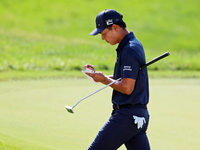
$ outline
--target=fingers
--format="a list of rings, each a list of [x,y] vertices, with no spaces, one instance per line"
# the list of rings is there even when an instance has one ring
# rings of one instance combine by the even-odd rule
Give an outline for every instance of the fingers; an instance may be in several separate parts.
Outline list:
[[[94,73],[90,73],[86,72],[85,74],[86,74],[91,77],[95,76],[94,75]]]
[[[105,75],[101,72],[97,72],[93,73],[88,73],[86,74],[93,78],[95,82],[103,82],[105,78]]]
[[[87,65],[84,65],[84,69],[87,68],[93,68],[94,65],[89,64],[85,64]]]
[[[95,72],[94,65],[88,64],[84,65],[83,71],[84,70],[89,69],[93,71],[94,72]]]
[[[86,74],[92,77],[98,76],[102,75],[102,72],[97,72],[89,73],[91,72],[86,72]]]

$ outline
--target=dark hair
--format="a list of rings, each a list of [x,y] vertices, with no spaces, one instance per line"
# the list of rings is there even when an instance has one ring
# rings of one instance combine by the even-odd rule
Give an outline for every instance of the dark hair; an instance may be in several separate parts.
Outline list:
[[[117,26],[118,24],[121,28],[125,29],[127,27],[125,22],[120,22],[122,23],[116,23]],[[112,25],[111,25],[107,27],[110,31],[112,29]]]

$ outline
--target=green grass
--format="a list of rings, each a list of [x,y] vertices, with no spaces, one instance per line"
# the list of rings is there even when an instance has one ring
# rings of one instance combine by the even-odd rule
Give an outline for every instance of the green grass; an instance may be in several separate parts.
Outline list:
[[[142,43],[145,49],[147,62],[148,61],[167,51],[171,52],[170,56],[148,67],[150,79],[150,98],[149,109],[151,117],[148,133],[152,149],[173,150],[199,149],[199,115],[200,59],[200,46],[199,42],[200,36],[200,15],[199,6],[200,2],[197,0],[172,0],[166,1],[162,0],[144,1],[113,0],[101,1],[81,0],[77,1],[61,0],[54,1],[52,0],[35,1],[27,0],[0,0],[0,79],[1,83],[0,90],[0,149],[7,150],[29,150],[33,149],[52,150],[70,149],[79,150],[86,149],[94,138],[97,132],[108,118],[111,111],[111,105],[110,101],[111,93],[111,88],[105,89],[103,95],[99,93],[81,103],[76,107],[74,115],[68,114],[63,106],[67,105],[71,106],[84,96],[102,87],[101,84],[94,85],[81,73],[82,67],[87,63],[93,64],[97,70],[101,70],[107,74],[112,74],[116,55],[115,50],[116,46],[111,46],[101,40],[99,35],[94,37],[88,34],[96,27],[94,21],[97,14],[105,8],[110,8],[115,9],[122,13],[128,26],[128,30],[134,32],[136,36]],[[168,79],[159,79],[162,77],[168,77]],[[121,146],[120,150],[126,149]]]
[[[141,2],[137,1],[119,0],[114,3],[110,0],[102,2],[98,1],[80,0],[80,2],[59,0],[57,1],[50,0],[38,1],[23,0],[19,1],[13,0],[8,1],[1,0],[0,5],[0,68],[0,72],[17,71],[47,71],[46,75],[48,76],[48,71],[56,70],[63,71],[81,70],[84,64],[91,63],[99,70],[112,70],[114,65],[116,54],[115,50],[116,46],[111,46],[101,40],[100,36],[93,37],[88,34],[94,29],[95,25],[94,21],[97,14],[105,8],[111,8],[116,9],[124,15],[124,19],[127,24],[130,31],[134,31],[137,38],[143,43],[148,61],[165,52],[170,50],[171,56],[149,67],[149,70],[184,70],[199,71],[200,44],[199,43],[200,35],[198,34],[200,31],[200,15],[198,6],[199,0],[186,0],[182,1],[174,0],[165,1],[163,0],[145,1]]]
[[[1,72],[0,75],[0,81],[20,80],[28,80],[47,79],[62,79],[75,78],[73,79],[80,78],[85,78],[85,75],[80,71],[57,71],[55,70],[51,71],[47,70],[49,71],[11,71]],[[153,71],[155,70],[150,70],[148,73],[150,78],[198,78],[196,79],[200,78],[200,72],[198,71],[181,70],[177,71],[165,70],[159,70]],[[110,75],[114,73],[113,72],[112,70],[102,70],[106,75]]]
[[[111,96],[111,88],[108,88],[96,94],[82,102],[74,109],[75,114],[69,114],[64,107],[66,105],[72,106],[80,99],[85,96],[102,87],[102,84],[94,84],[87,79],[56,79],[54,80],[47,79],[43,80],[30,80],[1,82],[0,91],[0,121],[1,119],[0,128],[0,147],[9,147],[9,150],[17,149],[28,150],[36,149],[49,150],[58,150],[65,149],[78,150],[87,149],[87,148],[94,138],[98,131],[111,114],[111,104],[110,100]],[[150,78],[150,102],[148,106],[150,114],[150,122],[148,130],[148,135],[152,149],[173,150],[178,150],[199,149],[199,136],[200,132],[199,127],[199,109],[200,105],[199,100],[200,79],[154,79]],[[121,146],[120,150],[125,150],[125,148]]]
[[[19,148],[11,146],[5,144],[0,142],[0,149],[3,150],[21,150],[21,148]]]

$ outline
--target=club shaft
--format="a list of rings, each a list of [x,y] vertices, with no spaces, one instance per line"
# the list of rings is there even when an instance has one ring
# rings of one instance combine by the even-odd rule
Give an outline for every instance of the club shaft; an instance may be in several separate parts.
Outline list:
[[[110,83],[98,90],[92,93],[78,101],[72,108],[76,107],[77,104],[78,106],[78,103],[87,98],[100,91],[111,85],[117,81],[121,80],[121,78],[120,78],[116,80],[114,80],[114,81]]]
[[[141,70],[153,63],[165,57],[171,55],[169,54],[171,53],[167,52],[163,54],[150,61],[140,68],[140,70]]]

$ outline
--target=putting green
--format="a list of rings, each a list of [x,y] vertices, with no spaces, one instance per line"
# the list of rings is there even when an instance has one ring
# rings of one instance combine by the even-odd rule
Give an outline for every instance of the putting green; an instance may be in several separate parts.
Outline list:
[[[65,109],[65,105],[73,106],[78,100],[97,90],[104,86],[101,84],[95,84],[87,79],[61,79],[53,80],[48,79],[44,80],[18,81],[1,82],[0,91],[0,143],[20,148],[24,150],[38,149],[47,150],[62,150],[66,149],[75,150],[82,150],[87,148],[94,138],[98,131],[108,118],[111,112],[111,104],[110,100],[112,91],[110,87],[88,98],[79,104],[74,108],[75,114],[68,113]],[[200,132],[199,126],[200,122],[199,117],[200,109],[200,103],[199,99],[200,95],[200,79],[150,79],[150,104],[149,102],[150,122],[148,132],[150,142],[152,149],[173,150],[179,150],[198,149],[200,144],[199,138]],[[125,150],[124,145],[119,150]]]

